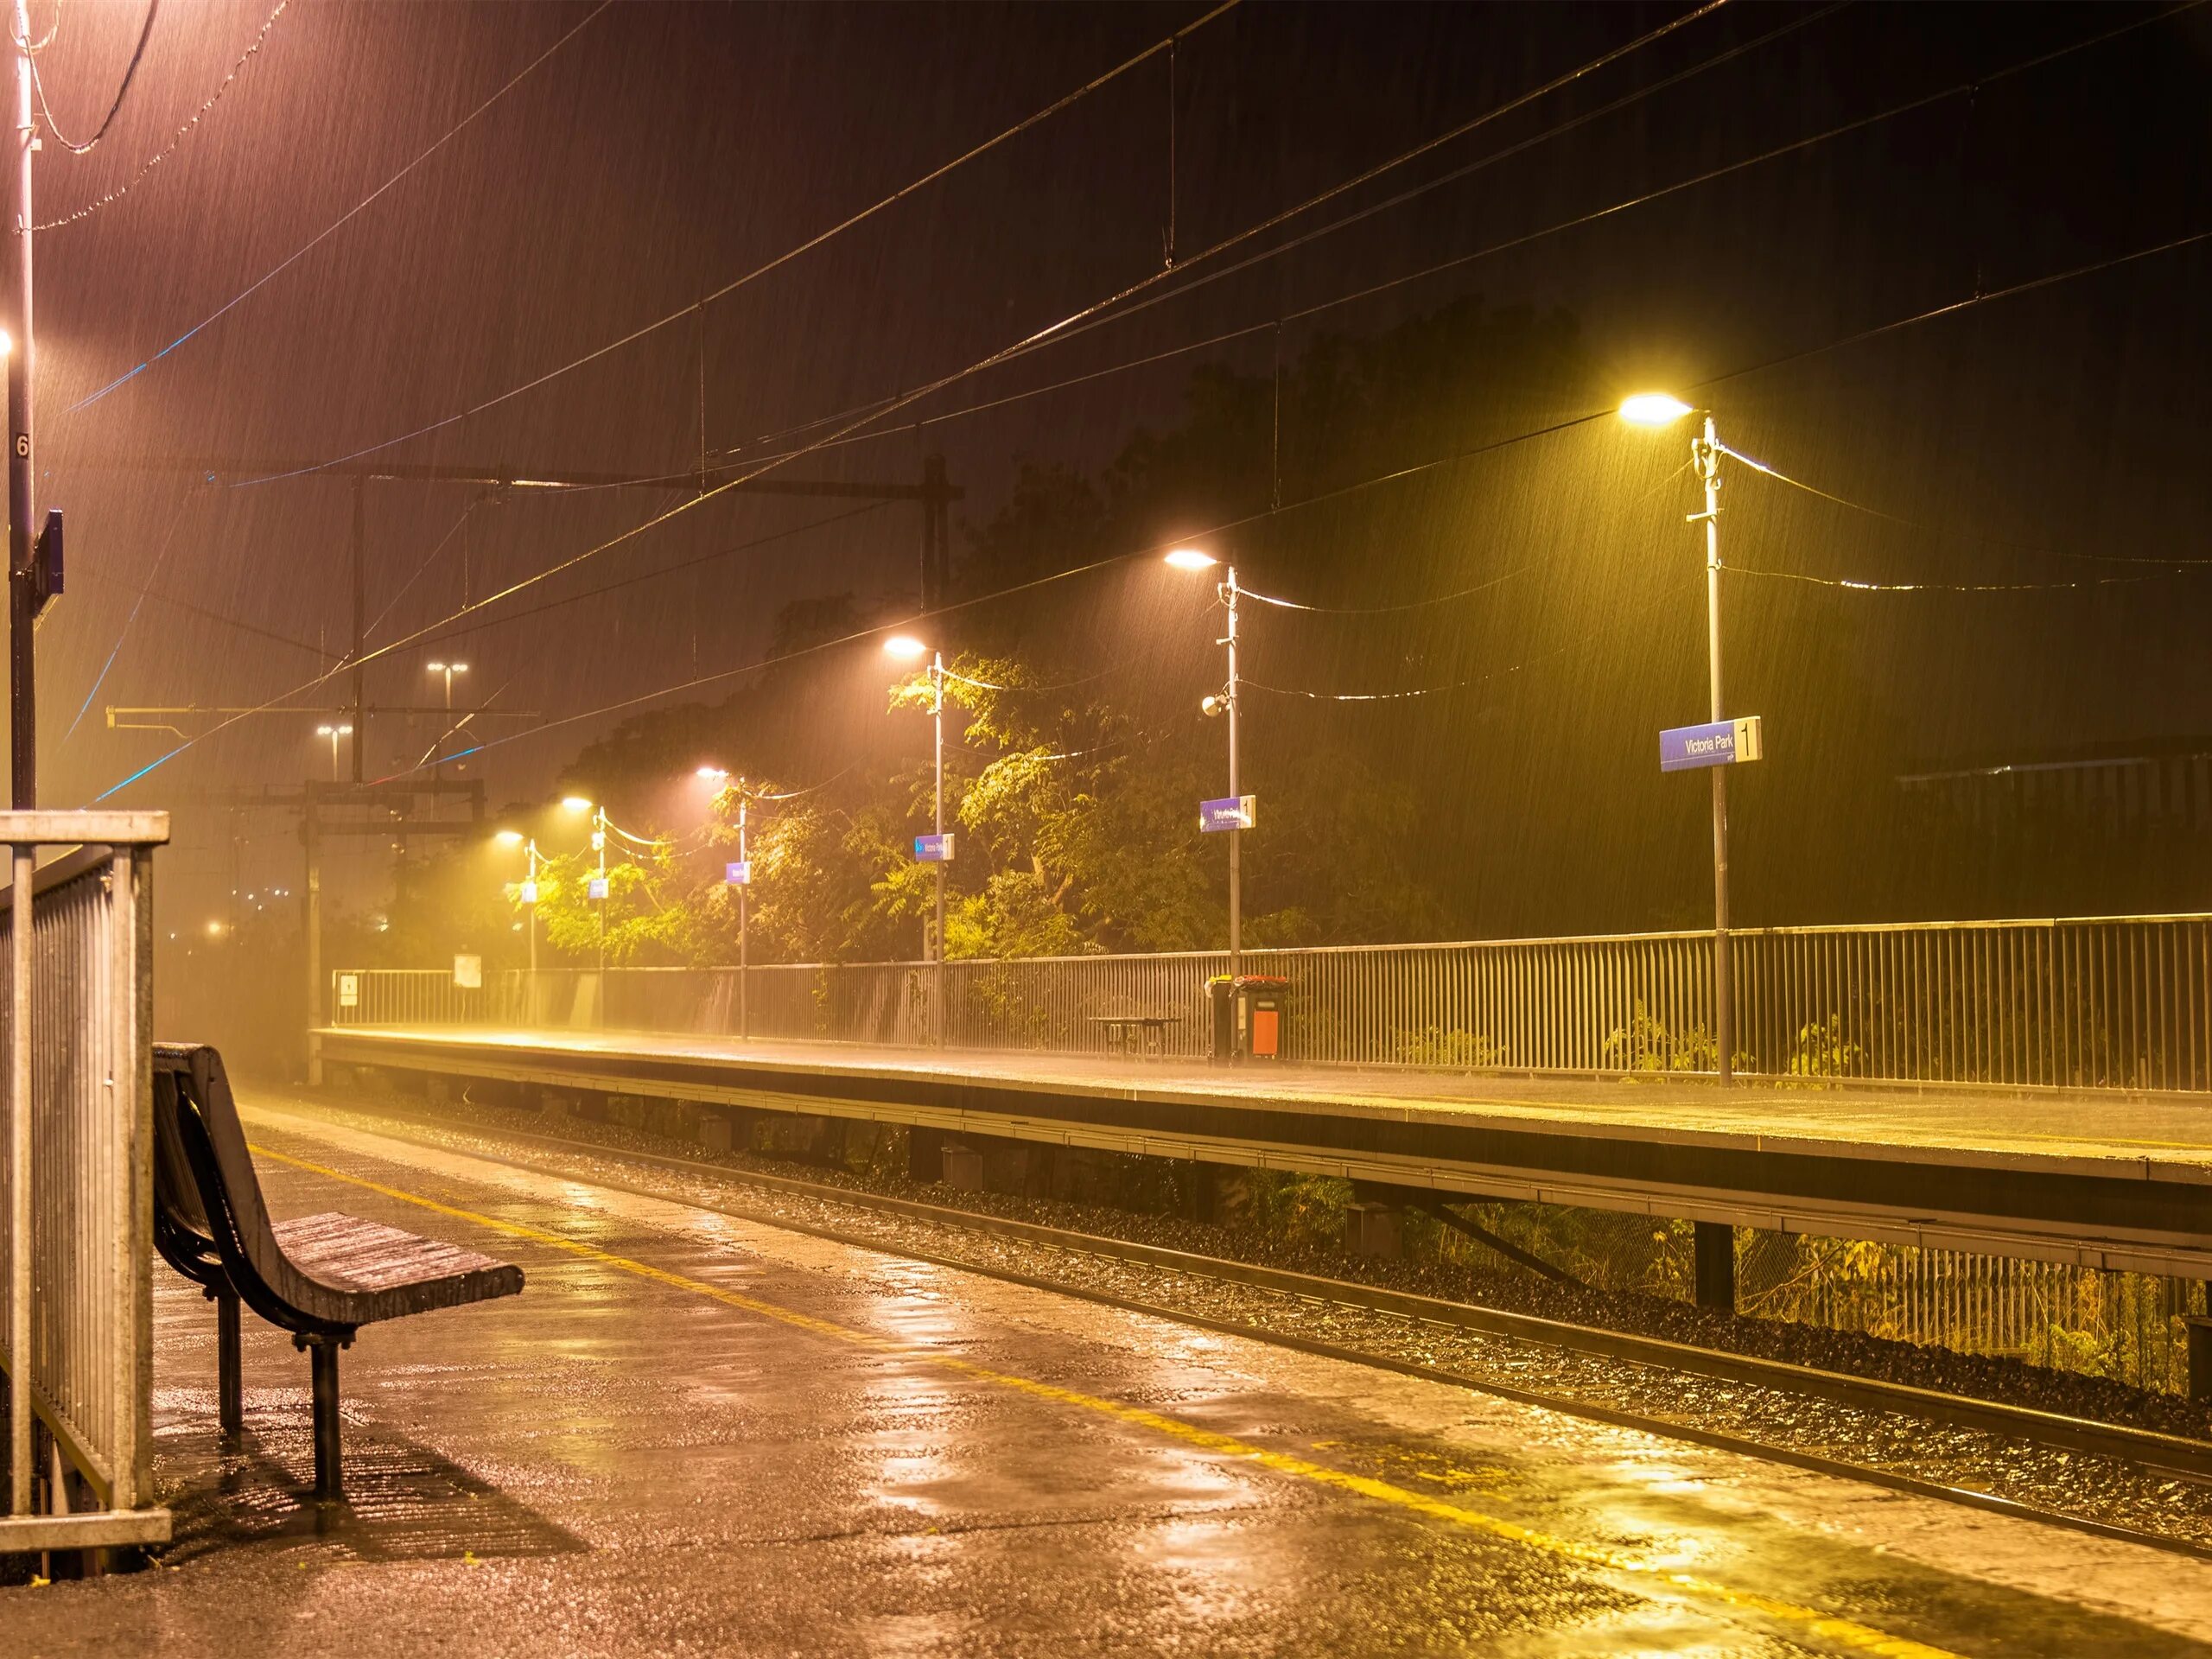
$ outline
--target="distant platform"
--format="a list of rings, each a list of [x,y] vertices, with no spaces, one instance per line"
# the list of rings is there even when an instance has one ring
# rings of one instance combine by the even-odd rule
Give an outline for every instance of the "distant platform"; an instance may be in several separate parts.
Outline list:
[[[629,1033],[447,1027],[334,1027],[321,1033],[326,1062],[835,1116],[1072,1147],[1318,1173],[1484,1198],[1570,1205],[2212,1279],[2212,1097],[1834,1085],[1719,1087],[1708,1079],[1587,1080],[1252,1065],[1230,1070],[1139,1058],[912,1049]]]

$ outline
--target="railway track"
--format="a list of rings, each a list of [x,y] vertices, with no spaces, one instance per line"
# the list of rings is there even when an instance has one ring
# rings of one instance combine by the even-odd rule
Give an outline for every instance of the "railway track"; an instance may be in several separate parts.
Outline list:
[[[1039,1288],[1182,1324],[1457,1386],[1577,1417],[2013,1516],[2212,1560],[2212,1442],[1937,1390],[1082,1232],[790,1176],[497,1123],[423,1114],[349,1100],[316,1107],[371,1122],[382,1135],[429,1147],[441,1144],[397,1128],[459,1138],[468,1154],[536,1173],[555,1175]],[[1596,1397],[1591,1389],[1518,1380],[1512,1363],[1462,1367],[1386,1350],[1403,1344],[1340,1340],[1243,1318],[1215,1316],[1172,1292],[1179,1283],[1256,1292],[1303,1308],[1339,1311],[1424,1332],[1448,1332],[1533,1354],[1565,1357],[1651,1379],[1692,1378],[1717,1387],[1738,1417],[1747,1398],[1802,1402],[1882,1427],[1876,1439],[1905,1443],[1908,1462],[1926,1466],[1924,1429],[1938,1429],[1962,1442],[1968,1460],[2005,1474],[2051,1457],[2135,1471],[2159,1488],[2204,1496],[2171,1530],[2032,1501],[1994,1480],[1929,1478],[1883,1459],[1853,1459],[1815,1448],[1821,1434],[1747,1433]],[[565,1167],[548,1159],[486,1150],[484,1142],[647,1171],[716,1189],[748,1189],[817,1207],[813,1216],[726,1203]],[[946,1248],[962,1238],[1030,1248],[1086,1271],[1039,1272],[1010,1263],[999,1250]],[[1135,1294],[1088,1271],[1098,1264],[1167,1282],[1169,1294]],[[852,1223],[870,1216],[936,1236],[893,1239]]]

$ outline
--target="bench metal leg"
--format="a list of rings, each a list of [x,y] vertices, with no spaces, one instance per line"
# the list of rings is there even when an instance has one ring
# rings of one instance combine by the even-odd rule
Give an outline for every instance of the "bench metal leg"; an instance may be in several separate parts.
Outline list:
[[[236,1294],[219,1291],[215,1295],[217,1320],[219,1424],[225,1438],[237,1438],[243,1430],[240,1303]]]
[[[311,1362],[315,1480],[315,1497],[318,1502],[336,1503],[343,1498],[339,1390],[339,1343],[331,1338],[311,1338],[306,1342]]]

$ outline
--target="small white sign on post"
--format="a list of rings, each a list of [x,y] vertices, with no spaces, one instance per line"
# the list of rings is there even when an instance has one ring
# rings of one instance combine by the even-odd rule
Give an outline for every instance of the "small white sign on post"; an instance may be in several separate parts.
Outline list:
[[[482,961],[480,955],[469,954],[456,954],[454,959],[453,982],[458,988],[480,988],[482,985]]]
[[[340,1008],[353,1008],[359,1006],[359,976],[353,973],[344,973],[338,976],[338,1001]]]

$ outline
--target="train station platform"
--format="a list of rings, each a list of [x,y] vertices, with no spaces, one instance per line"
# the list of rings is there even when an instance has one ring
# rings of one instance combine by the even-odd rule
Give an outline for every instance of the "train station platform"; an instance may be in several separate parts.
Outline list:
[[[1384,1185],[2069,1262],[2084,1266],[2212,1280],[2212,1096],[1834,1084],[1715,1086],[1708,1078],[1589,1079],[1250,1066],[1230,1070],[1131,1058],[936,1051],[625,1033],[344,1026],[320,1033],[325,1062],[550,1089],[665,1096],[755,1109],[855,1118],[944,1132],[1347,1177]]]
[[[365,1329],[347,1356],[348,1503],[321,1509],[308,1500],[307,1365],[280,1332],[248,1321],[243,1441],[218,1438],[213,1315],[194,1286],[163,1271],[155,1288],[156,1480],[178,1525],[155,1572],[0,1589],[0,1649],[22,1656],[429,1654],[472,1659],[692,1654],[914,1656],[1710,1653],[2180,1656],[2212,1628],[2212,1586],[2165,1554],[1681,1443],[708,1211],[389,1136],[285,1095],[241,1090],[241,1104],[269,1200],[280,1217],[337,1211],[513,1260],[527,1276],[521,1296]]]

